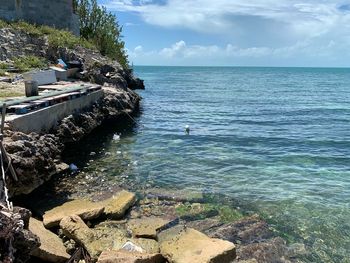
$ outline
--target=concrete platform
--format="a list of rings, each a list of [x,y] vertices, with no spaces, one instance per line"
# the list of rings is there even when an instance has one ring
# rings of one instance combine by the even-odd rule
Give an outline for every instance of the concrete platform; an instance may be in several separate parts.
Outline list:
[[[97,101],[103,97],[104,93],[103,89],[99,89],[101,90],[94,91],[83,96],[66,101],[38,110],[26,114],[18,115],[6,115],[6,121],[7,125],[14,131],[20,131],[25,133],[36,132],[36,133],[47,132],[53,128],[57,126],[58,122],[64,118],[76,112],[78,112],[85,108],[90,106]]]

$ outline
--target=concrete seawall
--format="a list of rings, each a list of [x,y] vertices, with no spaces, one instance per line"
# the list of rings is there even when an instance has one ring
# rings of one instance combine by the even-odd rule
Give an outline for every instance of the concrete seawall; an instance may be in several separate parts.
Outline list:
[[[10,116],[6,119],[11,130],[26,133],[34,132],[38,133],[47,132],[56,127],[59,121],[68,116],[72,114],[80,111],[101,99],[104,95],[104,90],[99,90],[83,96],[72,100],[67,101],[42,109],[22,115],[14,115]]]

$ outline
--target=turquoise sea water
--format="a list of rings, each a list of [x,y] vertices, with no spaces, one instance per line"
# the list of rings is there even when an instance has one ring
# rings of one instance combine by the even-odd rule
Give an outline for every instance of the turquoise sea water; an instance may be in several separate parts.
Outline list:
[[[142,95],[142,114],[136,118],[137,125],[132,132],[123,132],[119,141],[113,141],[110,135],[103,138],[105,150],[112,153],[112,157],[99,156],[94,162],[101,162],[106,169],[105,173],[112,174],[117,178],[122,177],[147,187],[158,186],[173,188],[184,188],[218,194],[232,198],[238,201],[244,211],[259,212],[291,242],[300,242],[305,244],[307,252],[301,259],[306,262],[350,262],[350,69],[276,68],[221,68],[199,67],[135,67],[136,74],[145,80],[146,90],[138,92]],[[192,128],[189,137],[184,132],[185,124]],[[118,156],[122,156],[124,161],[116,161]]]

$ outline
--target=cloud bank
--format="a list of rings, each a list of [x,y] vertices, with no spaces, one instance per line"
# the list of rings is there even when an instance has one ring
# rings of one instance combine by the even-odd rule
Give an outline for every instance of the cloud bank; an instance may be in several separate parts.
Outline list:
[[[195,45],[188,45],[181,39],[176,43],[160,50],[142,51],[132,50],[129,55],[134,58],[146,57],[150,54],[156,55],[161,59],[180,59],[185,60],[192,57],[209,57],[213,55],[218,56],[258,58],[263,57],[282,58],[297,56],[307,56],[310,60],[319,57],[334,60],[343,58],[348,52],[350,44],[350,6],[346,1],[336,0],[306,0],[302,1],[290,0],[186,0],[165,0],[161,1],[149,0],[113,0],[103,3],[110,10],[124,12],[131,12],[140,16],[145,23],[169,29],[185,29],[201,33],[214,38],[219,36],[227,41],[225,45],[220,44],[211,46]]]

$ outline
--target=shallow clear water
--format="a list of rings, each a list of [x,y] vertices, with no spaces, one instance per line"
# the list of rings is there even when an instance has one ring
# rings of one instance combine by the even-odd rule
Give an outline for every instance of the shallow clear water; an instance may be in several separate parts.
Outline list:
[[[145,80],[146,90],[139,92],[142,96],[142,114],[136,118],[137,124],[133,131],[122,131],[120,140],[114,142],[112,134],[107,133],[97,140],[104,146],[85,170],[86,174],[99,167],[99,172],[117,181],[122,180],[147,187],[157,186],[185,188],[228,196],[238,200],[244,210],[260,213],[291,242],[303,242],[309,252],[303,256],[303,260],[309,262],[350,262],[350,69],[260,68],[159,67],[135,67],[136,74]],[[191,127],[191,135],[184,135],[185,124]],[[84,148],[87,155],[91,149],[86,144]]]

